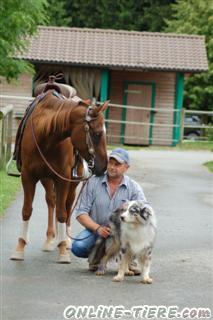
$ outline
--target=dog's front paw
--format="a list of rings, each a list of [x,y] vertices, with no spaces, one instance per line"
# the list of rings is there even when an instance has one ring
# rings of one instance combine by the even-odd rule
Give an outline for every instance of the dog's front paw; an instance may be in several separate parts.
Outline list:
[[[119,282],[123,281],[124,277],[118,275],[114,277],[113,280],[115,282]]]
[[[96,270],[96,275],[99,276],[104,275],[106,273],[106,269],[103,265],[99,265],[97,272]]]
[[[103,269],[101,270],[97,270],[96,273],[97,276],[101,276],[105,274],[106,272],[105,268],[103,271]]]
[[[141,281],[141,283],[146,284],[152,284],[153,283],[153,279],[149,277],[145,277],[147,278],[143,278]]]
[[[130,276],[134,276],[136,274],[132,271],[128,270],[125,272],[125,275]]]

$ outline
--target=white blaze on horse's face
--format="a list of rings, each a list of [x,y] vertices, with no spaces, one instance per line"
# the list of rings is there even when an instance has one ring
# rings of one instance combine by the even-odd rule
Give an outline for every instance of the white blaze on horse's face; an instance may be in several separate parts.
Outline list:
[[[104,122],[103,127],[103,134],[106,135],[106,127]]]

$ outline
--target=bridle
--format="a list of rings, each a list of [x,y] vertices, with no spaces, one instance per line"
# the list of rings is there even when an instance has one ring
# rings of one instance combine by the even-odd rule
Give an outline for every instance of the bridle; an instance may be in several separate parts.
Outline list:
[[[93,117],[89,114],[93,107],[89,106],[86,112],[84,127],[85,132],[86,136],[86,143],[88,151],[90,157],[88,162],[88,167],[91,172],[94,167],[95,151],[93,142],[91,136],[90,131],[90,127],[89,123],[94,120],[98,118],[97,117]]]
[[[92,175],[92,171],[94,167],[95,163],[94,158],[95,160],[95,151],[93,142],[91,136],[90,131],[90,127],[89,123],[94,120],[98,118],[97,117],[93,117],[88,113],[93,109],[91,108],[93,107],[89,106],[86,112],[86,113],[84,121],[84,128],[86,136],[86,143],[89,155],[89,160],[87,161],[88,167],[90,173],[89,177],[84,178],[84,177],[70,179],[63,176],[58,173],[51,165],[47,160],[44,155],[39,146],[36,138],[33,123],[33,119],[32,117],[33,113],[31,114],[30,119],[31,128],[34,141],[38,151],[41,157],[50,170],[58,177],[63,180],[69,182],[74,182],[88,180]]]

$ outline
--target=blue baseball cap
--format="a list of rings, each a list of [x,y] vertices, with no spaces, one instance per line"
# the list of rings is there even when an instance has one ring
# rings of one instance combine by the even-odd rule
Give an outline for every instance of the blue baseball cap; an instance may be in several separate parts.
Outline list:
[[[120,163],[125,163],[129,165],[130,163],[129,153],[124,149],[120,148],[117,148],[115,149],[110,153],[109,158],[113,158],[117,160]]]

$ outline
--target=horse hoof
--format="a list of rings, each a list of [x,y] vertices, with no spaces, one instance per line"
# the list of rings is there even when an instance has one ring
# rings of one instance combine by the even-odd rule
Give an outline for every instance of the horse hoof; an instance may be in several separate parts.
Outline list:
[[[56,247],[55,242],[54,240],[50,241],[45,241],[44,245],[43,243],[42,251],[46,252],[50,252],[54,251]]]
[[[71,239],[67,237],[66,242],[66,249],[69,250],[70,250],[71,246]]]
[[[60,254],[58,259],[57,263],[66,264],[70,264],[71,263],[71,259],[69,254]]]
[[[25,260],[24,259],[24,251],[16,251],[11,255],[10,260],[21,261]]]

